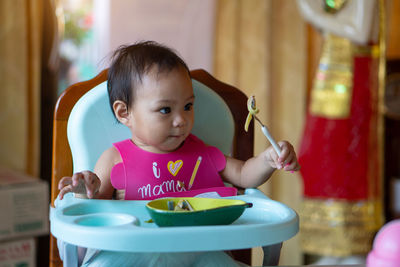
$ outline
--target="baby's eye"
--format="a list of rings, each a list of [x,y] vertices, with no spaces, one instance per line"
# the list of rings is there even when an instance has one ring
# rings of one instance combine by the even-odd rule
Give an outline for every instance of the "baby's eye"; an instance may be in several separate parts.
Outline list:
[[[167,114],[171,112],[171,108],[169,107],[164,107],[160,109],[160,112],[163,114]]]
[[[184,110],[187,111],[191,110],[193,106],[193,103],[189,103],[185,105]]]

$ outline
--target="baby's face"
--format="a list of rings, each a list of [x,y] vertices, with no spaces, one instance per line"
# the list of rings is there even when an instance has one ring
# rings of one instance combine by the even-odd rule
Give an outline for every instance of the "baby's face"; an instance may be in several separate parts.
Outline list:
[[[193,112],[194,97],[191,79],[184,68],[178,68],[171,71],[158,73],[154,68],[148,74],[143,77],[142,84],[136,89],[134,102],[131,107],[129,117],[131,122],[130,127],[132,134],[132,138],[136,145],[145,150],[157,153],[165,153],[173,151],[177,149],[191,132],[194,121],[194,110]]]

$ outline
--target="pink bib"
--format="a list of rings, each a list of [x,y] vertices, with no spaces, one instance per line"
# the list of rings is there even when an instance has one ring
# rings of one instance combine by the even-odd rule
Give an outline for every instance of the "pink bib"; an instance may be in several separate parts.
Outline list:
[[[207,146],[199,139],[193,135],[189,135],[182,146],[174,152],[163,154],[159,154],[146,151],[139,148],[129,139],[114,144],[121,156],[122,162],[115,165],[112,170],[111,175],[111,182],[115,189],[125,190],[125,200],[148,200],[161,197],[176,196],[182,191],[182,195],[187,195],[189,190],[204,191],[202,189],[214,187],[223,187],[224,184],[219,174],[225,167],[226,163],[226,159],[222,152],[215,147]]]

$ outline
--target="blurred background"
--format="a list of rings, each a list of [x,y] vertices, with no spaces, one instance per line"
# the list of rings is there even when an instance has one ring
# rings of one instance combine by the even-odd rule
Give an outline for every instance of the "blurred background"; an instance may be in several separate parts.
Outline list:
[[[0,80],[2,87],[0,91],[0,166],[36,177],[50,183],[52,143],[52,115],[58,96],[71,84],[92,78],[103,69],[108,67],[110,53],[119,46],[142,40],[154,40],[176,49],[191,69],[205,69],[220,80],[238,87],[248,95],[255,94],[261,111],[259,118],[268,125],[276,139],[290,141],[299,151],[307,123],[308,106],[312,98],[313,84],[323,50],[324,30],[308,19],[295,0],[117,0],[1,0],[0,5]],[[376,103],[377,128],[366,131],[376,131],[375,150],[370,150],[368,155],[375,154],[377,168],[375,180],[380,192],[374,196],[381,205],[381,212],[376,216],[384,222],[400,217],[400,196],[394,189],[399,187],[400,175],[400,124],[399,120],[400,32],[398,28],[400,21],[400,2],[393,0],[375,1],[374,14],[370,17],[381,31],[382,22],[385,26],[384,37],[370,37],[368,44],[376,52],[372,56],[378,64],[371,75],[375,77]],[[260,188],[271,198],[283,202],[301,214],[304,197],[303,178],[300,173],[276,172],[271,180]],[[341,255],[309,251],[302,246],[301,234],[284,243],[280,265],[298,265],[307,263],[310,259],[307,254],[336,257]],[[48,262],[48,234],[37,238],[37,266],[46,266]],[[260,131],[256,128],[255,155],[270,146]],[[261,264],[262,250],[256,247],[252,253],[254,267]],[[386,92],[386,104],[379,97],[378,92]],[[385,8],[384,16],[378,15],[381,5]],[[327,171],[338,166],[327,166]],[[353,42],[352,37],[344,36]],[[315,158],[316,167],[320,164]],[[367,162],[364,169],[370,168]]]

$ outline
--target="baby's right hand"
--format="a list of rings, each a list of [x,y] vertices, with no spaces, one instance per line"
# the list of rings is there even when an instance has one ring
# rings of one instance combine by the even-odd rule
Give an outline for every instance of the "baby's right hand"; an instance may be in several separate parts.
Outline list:
[[[60,191],[59,195],[59,199],[62,200],[64,195],[69,192],[72,192],[82,194],[86,194],[88,198],[94,198],[95,195],[99,190],[101,182],[97,175],[90,171],[84,171],[76,173],[71,177],[64,177],[59,181],[58,187]]]

